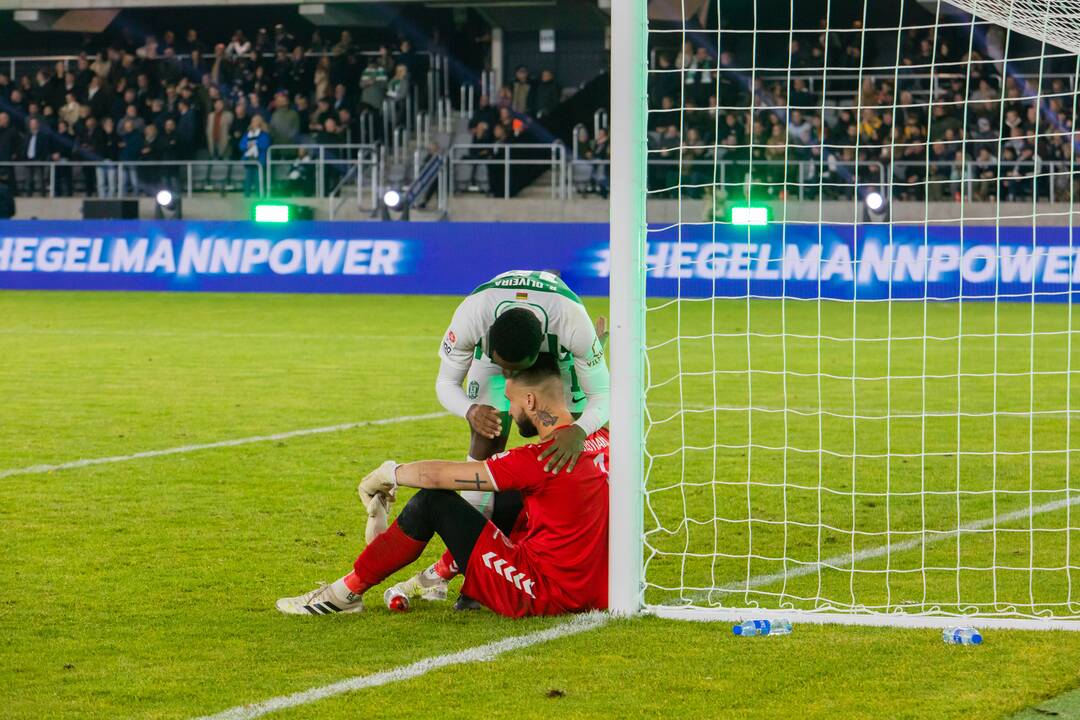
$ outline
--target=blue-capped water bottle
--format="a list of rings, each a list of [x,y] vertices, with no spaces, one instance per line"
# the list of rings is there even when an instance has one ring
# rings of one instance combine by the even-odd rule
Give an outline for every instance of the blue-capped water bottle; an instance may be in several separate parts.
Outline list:
[[[944,643],[958,645],[978,645],[982,643],[983,639],[979,630],[971,627],[950,627],[943,629],[942,636]]]
[[[792,625],[790,621],[786,619],[771,621],[767,619],[759,620],[747,620],[733,627],[733,632],[736,636],[745,637],[773,635],[782,635],[789,634],[792,630]]]

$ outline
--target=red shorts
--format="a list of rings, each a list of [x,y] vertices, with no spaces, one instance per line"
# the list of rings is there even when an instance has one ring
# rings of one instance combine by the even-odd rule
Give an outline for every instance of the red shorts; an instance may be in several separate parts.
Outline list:
[[[547,582],[532,565],[520,546],[516,545],[489,520],[476,543],[468,561],[462,593],[480,602],[496,613],[509,617],[562,614],[567,611],[551,595]]]

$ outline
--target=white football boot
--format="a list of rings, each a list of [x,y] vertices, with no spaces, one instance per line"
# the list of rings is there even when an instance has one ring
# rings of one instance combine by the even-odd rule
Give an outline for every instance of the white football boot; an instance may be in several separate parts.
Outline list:
[[[397,594],[403,595],[408,598],[417,597],[427,601],[446,601],[448,592],[448,581],[444,579],[435,572],[434,564],[410,578],[395,585],[391,589]]]
[[[294,597],[281,598],[276,602],[276,606],[279,611],[286,614],[301,615],[322,615],[340,613],[358,613],[364,610],[362,595],[351,592],[345,584],[342,578],[330,584],[320,583],[318,588],[302,595]]]

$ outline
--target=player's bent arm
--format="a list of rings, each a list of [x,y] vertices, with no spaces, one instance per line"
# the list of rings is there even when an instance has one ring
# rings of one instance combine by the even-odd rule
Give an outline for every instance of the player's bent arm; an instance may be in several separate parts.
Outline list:
[[[457,416],[464,418],[475,401],[469,399],[462,387],[462,383],[468,373],[468,362],[463,367],[457,363],[443,358],[440,364],[440,368],[436,383],[436,394],[442,406],[449,412]]]
[[[396,470],[396,483],[403,486],[431,489],[482,491],[497,491],[486,464],[482,462],[422,461],[399,465]]]
[[[581,415],[575,423],[589,436],[607,424],[610,418],[610,375],[602,355],[591,359],[575,359],[575,368],[580,386],[587,399]]]

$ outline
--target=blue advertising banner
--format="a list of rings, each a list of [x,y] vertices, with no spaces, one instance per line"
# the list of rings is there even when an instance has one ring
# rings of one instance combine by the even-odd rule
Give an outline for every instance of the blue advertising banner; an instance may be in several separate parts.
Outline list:
[[[565,223],[444,223],[301,222],[267,226],[248,222],[0,221],[0,289],[38,289],[435,294],[464,294],[496,274],[512,269],[556,269],[580,295],[607,295],[609,268],[607,224]],[[740,297],[744,296],[855,299],[1031,298],[1061,301],[1080,283],[1077,238],[1069,228],[849,225],[773,225],[751,228],[704,224],[656,229],[650,233],[647,254],[649,293],[654,296]]]

